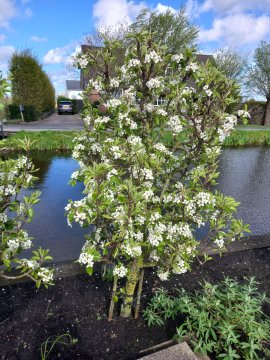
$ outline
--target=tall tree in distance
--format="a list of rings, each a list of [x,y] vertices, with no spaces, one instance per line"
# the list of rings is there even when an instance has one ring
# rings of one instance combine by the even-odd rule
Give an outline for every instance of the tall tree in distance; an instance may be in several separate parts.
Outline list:
[[[240,84],[243,82],[247,68],[247,57],[241,54],[235,50],[230,48],[222,48],[217,51],[214,55],[215,62],[216,66],[227,78],[235,81]]]
[[[167,49],[169,53],[175,53],[181,51],[187,46],[195,46],[196,39],[198,34],[198,27],[189,22],[186,10],[183,6],[177,13],[169,9],[164,12],[153,12],[149,9],[143,9],[130,27],[132,32],[137,32],[145,30],[153,32],[153,41],[162,45],[166,45]]]
[[[247,87],[251,89],[259,95],[266,97],[266,105],[264,114],[262,122],[262,125],[270,125],[270,42],[262,41],[259,45],[254,54],[252,64],[249,68],[246,83]]]
[[[12,97],[14,104],[22,104],[28,106],[33,106],[38,114],[40,114],[45,111],[54,108],[55,100],[54,88],[38,59],[31,51],[30,48],[19,52],[17,50],[13,55],[9,64],[9,71],[11,75]]]

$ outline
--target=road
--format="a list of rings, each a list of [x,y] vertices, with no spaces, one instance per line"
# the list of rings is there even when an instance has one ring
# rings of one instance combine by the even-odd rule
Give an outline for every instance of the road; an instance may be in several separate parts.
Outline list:
[[[59,115],[55,113],[45,119],[40,120],[33,122],[29,122],[14,124],[3,124],[4,132],[18,132],[22,130],[29,131],[40,131],[47,130],[60,131],[64,131],[83,130],[83,120],[79,114],[71,115],[67,114]]]

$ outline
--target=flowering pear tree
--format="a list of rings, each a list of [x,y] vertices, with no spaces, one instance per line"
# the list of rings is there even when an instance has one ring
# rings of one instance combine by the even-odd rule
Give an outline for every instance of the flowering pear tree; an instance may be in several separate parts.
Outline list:
[[[48,250],[40,249],[33,251],[33,255],[29,260],[18,256],[23,250],[32,248],[32,239],[23,228],[24,223],[31,221],[34,213],[32,208],[39,200],[40,192],[36,191],[32,192],[29,196],[22,196],[20,192],[33,186],[34,181],[36,178],[32,175],[35,171],[34,167],[28,156],[20,156],[17,160],[12,159],[4,160],[0,159],[0,234],[1,238],[0,247],[0,278],[13,280],[25,277],[28,277],[35,281],[38,288],[43,283],[46,287],[52,283],[53,277],[53,272],[48,268],[42,267],[43,262],[52,258],[48,254]],[[2,79],[0,83],[0,94],[2,97],[7,90],[7,82]],[[26,140],[22,142],[22,147],[27,151],[30,146],[30,142]],[[14,264],[17,264],[17,274],[10,273]]]
[[[147,267],[155,267],[160,280],[167,280],[171,274],[182,274],[189,270],[194,259],[207,260],[206,248],[213,247],[222,252],[233,241],[247,230],[247,226],[233,216],[238,204],[233,198],[227,197],[212,189],[218,176],[217,165],[222,143],[232,130],[237,120],[236,114],[226,112],[238,99],[238,90],[236,85],[208,63],[204,65],[197,63],[195,55],[190,49],[178,54],[167,53],[166,49],[153,42],[151,33],[143,32],[129,35],[132,45],[127,49],[123,66],[116,71],[110,72],[119,43],[104,41],[104,47],[79,56],[76,63],[87,72],[92,65],[96,67],[96,77],[90,81],[85,93],[86,109],[84,113],[85,129],[76,139],[73,156],[80,164],[79,170],[73,173],[71,182],[83,181],[85,186],[84,197],[77,201],[70,201],[66,208],[68,223],[77,222],[85,228],[94,223],[94,231],[87,236],[78,261],[85,266],[88,273],[92,274],[95,261],[113,265],[114,282],[113,295],[116,289],[118,278],[126,278],[120,315],[128,318],[131,314],[136,286],[141,290],[143,269]],[[93,88],[99,92],[104,112],[97,110],[88,100]],[[195,231],[204,226],[206,235],[197,239]],[[161,105],[155,106],[156,99],[162,99]],[[240,116],[248,116],[244,110]]]

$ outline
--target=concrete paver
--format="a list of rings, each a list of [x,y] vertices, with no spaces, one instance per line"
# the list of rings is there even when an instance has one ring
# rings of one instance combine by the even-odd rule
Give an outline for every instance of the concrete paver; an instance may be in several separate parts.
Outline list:
[[[4,132],[17,132],[22,130],[29,131],[38,131],[47,130],[60,131],[64,131],[83,130],[83,121],[80,114],[71,115],[67,114],[59,115],[57,113],[53,113],[52,115],[45,119],[40,120],[33,122],[28,122],[16,124],[4,124],[3,126]]]
[[[199,358],[195,355],[186,342],[185,342],[178,344],[165,349],[154,353],[149,355],[142,358],[142,360],[165,360],[163,359],[170,360],[199,360]]]

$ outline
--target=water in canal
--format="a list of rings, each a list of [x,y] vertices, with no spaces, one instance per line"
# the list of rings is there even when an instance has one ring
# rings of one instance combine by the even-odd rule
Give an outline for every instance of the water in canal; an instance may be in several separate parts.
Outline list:
[[[71,173],[78,168],[78,164],[69,155],[61,154],[40,153],[33,156],[33,160],[38,171],[39,180],[35,187],[42,192],[40,203],[35,206],[35,214],[33,222],[27,225],[28,233],[35,238],[35,245],[49,248],[55,261],[69,260],[77,258],[84,241],[85,230],[74,224],[72,228],[68,227],[64,213],[64,209],[69,199],[77,200],[82,197],[83,184],[79,184],[72,188],[68,183]],[[224,149],[220,158],[220,173],[218,189],[226,195],[232,196],[241,203],[238,213],[239,217],[249,224],[253,235],[270,234],[270,147],[253,147],[240,149]]]

